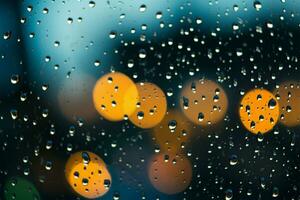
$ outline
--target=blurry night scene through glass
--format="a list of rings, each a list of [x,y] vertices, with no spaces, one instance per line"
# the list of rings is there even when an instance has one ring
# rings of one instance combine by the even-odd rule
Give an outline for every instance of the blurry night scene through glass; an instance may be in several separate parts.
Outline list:
[[[300,200],[300,0],[85,0],[0,0],[0,200],[223,200]]]

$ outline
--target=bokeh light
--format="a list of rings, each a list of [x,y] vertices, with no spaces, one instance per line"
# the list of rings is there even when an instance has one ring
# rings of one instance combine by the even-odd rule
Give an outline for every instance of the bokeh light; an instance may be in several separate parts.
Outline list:
[[[129,116],[130,121],[137,126],[143,128],[151,128],[157,125],[164,118],[167,108],[167,101],[164,92],[156,85],[155,84],[146,82],[147,83],[140,83],[136,84],[138,90],[139,96],[139,100],[137,104],[137,108],[133,114]]]
[[[205,79],[196,79],[191,81],[186,84],[182,90],[180,98],[180,105],[182,110],[186,117],[194,123],[199,125],[204,126],[215,124],[223,119],[226,113],[228,105],[227,95],[223,89],[220,85],[211,80]]]
[[[240,105],[239,112],[241,120],[245,128],[251,132],[256,134],[260,133],[262,134],[267,132],[273,129],[278,120],[279,114],[279,105],[275,97],[272,93],[267,90],[263,89],[255,89],[246,93],[242,99]]]
[[[134,82],[128,77],[124,74],[116,72],[114,72],[105,75],[98,80],[94,88],[93,93],[93,99],[95,107],[100,114],[106,119],[112,121],[120,121],[124,119],[124,117],[132,115],[136,109],[136,105],[138,101],[138,91]]]
[[[161,122],[160,124],[153,128],[152,132],[154,141],[159,147],[160,151],[173,153],[182,152],[184,149],[192,134],[193,127],[192,123],[187,120],[181,113],[180,111],[176,110],[171,110],[166,113],[166,114],[164,118]]]
[[[300,85],[298,81],[288,81],[282,83],[277,86],[279,87],[275,89],[274,94],[279,103],[280,109],[280,117],[279,122],[289,127],[299,126],[300,122]]]
[[[81,151],[71,155],[66,164],[65,171],[65,176],[69,184],[75,192],[86,198],[91,198],[89,199],[96,198],[102,196],[107,193],[110,188],[112,180],[111,181],[111,176],[104,162],[100,157],[93,153],[85,151]]]
[[[25,179],[20,177],[12,177],[5,183],[4,188],[4,196],[5,200],[40,200],[40,194],[32,183]]]
[[[178,193],[184,191],[189,185],[192,179],[192,166],[189,160],[185,156],[181,155],[171,154],[166,153],[162,153],[153,156],[150,161],[149,166],[149,170],[148,172],[149,178],[152,184],[157,190],[161,192],[169,195]]]

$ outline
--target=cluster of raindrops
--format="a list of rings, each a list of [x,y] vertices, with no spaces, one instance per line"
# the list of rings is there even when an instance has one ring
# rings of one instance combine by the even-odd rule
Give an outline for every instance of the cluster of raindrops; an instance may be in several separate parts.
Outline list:
[[[104,162],[100,157],[93,153],[84,151],[80,151],[71,155],[66,164],[65,171],[65,175],[68,182],[75,192],[87,198],[95,198],[100,197],[107,193],[110,188],[111,184],[111,176]]]
[[[53,1],[51,6],[44,2],[37,4],[24,2],[25,7],[18,20],[24,30],[24,38],[12,28],[2,32],[4,50],[0,52],[0,65],[9,65],[9,45],[13,42],[26,50],[26,54],[37,54],[17,61],[20,66],[40,66],[32,71],[24,67],[23,72],[13,71],[3,77],[12,91],[7,94],[3,92],[6,86],[1,87],[0,132],[1,149],[6,160],[13,153],[11,162],[4,162],[0,170],[1,177],[11,177],[3,185],[3,199],[21,199],[38,200],[48,195],[57,195],[68,200],[67,191],[58,182],[64,180],[72,190],[70,195],[93,199],[105,197],[116,200],[130,198],[139,194],[141,199],[165,199],[165,195],[179,195],[173,198],[195,199],[299,199],[299,151],[300,100],[298,40],[299,28],[299,12],[286,0],[270,2],[259,0],[237,2],[207,1],[169,2],[164,9],[164,1],[159,5],[108,0],[104,2],[90,1],[85,2]],[[99,24],[93,20],[102,19],[99,13],[106,15],[105,6],[110,9],[109,19],[118,18],[118,23],[103,21],[107,30],[97,30]],[[67,162],[57,159],[62,154],[68,157]],[[41,46],[41,50],[34,47],[35,42]],[[54,95],[59,104],[52,103]],[[275,5],[279,2],[281,6],[278,11]],[[58,154],[49,158],[48,153]],[[97,40],[103,36],[105,42]],[[80,5],[73,10],[72,5]],[[15,176],[14,168],[20,176]],[[64,178],[58,177],[61,171]],[[152,198],[153,188],[156,193]]]

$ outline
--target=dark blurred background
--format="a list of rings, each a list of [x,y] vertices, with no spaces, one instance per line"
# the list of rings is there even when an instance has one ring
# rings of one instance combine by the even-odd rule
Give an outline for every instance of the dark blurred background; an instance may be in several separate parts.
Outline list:
[[[112,0],[91,2],[87,0],[65,0],[39,1],[35,0],[13,1],[0,0],[0,142],[1,146],[0,179],[0,189],[3,194],[5,181],[12,177],[22,177],[34,184],[43,199],[84,199],[76,194],[69,188],[64,175],[64,166],[69,156],[76,151],[86,150],[96,153],[105,161],[111,173],[113,182],[109,192],[99,199],[144,199],[224,199],[232,193],[234,199],[299,199],[299,126],[289,128],[278,123],[271,132],[262,136],[249,133],[241,124],[238,113],[239,103],[242,97],[241,93],[254,88],[263,88],[273,91],[277,85],[284,81],[293,80],[299,81],[300,75],[298,59],[300,52],[299,44],[300,28],[299,20],[300,1],[296,0],[253,1],[249,0],[172,1],[166,0],[122,1]],[[195,125],[193,129],[197,136],[186,147],[185,152],[193,166],[193,176],[191,184],[184,192],[169,196],[156,191],[149,181],[147,173],[147,162],[154,153],[155,145],[152,140],[151,130],[144,130],[136,127],[128,121],[118,122],[109,122],[104,119],[94,110],[91,92],[96,80],[113,69],[126,74],[136,82],[147,81],[155,83],[166,93],[173,94],[167,96],[168,109],[179,109],[179,94],[184,83],[194,78],[205,77],[219,83],[224,88],[229,102],[227,114],[223,122],[216,127],[203,130]],[[51,162],[52,170],[45,170],[46,162]],[[231,159],[237,159],[239,164],[231,165]],[[146,58],[140,59],[139,53],[146,53]]]

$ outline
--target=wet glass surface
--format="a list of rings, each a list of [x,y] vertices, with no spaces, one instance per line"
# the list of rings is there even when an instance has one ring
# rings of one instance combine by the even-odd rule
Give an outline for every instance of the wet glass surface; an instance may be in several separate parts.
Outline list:
[[[77,0],[38,0],[8,1],[0,0],[0,156],[0,199],[33,200],[73,199],[138,200],[255,199],[300,199],[299,184],[300,74],[298,57],[300,53],[300,0],[164,0],[124,1],[110,0],[101,1]]]

